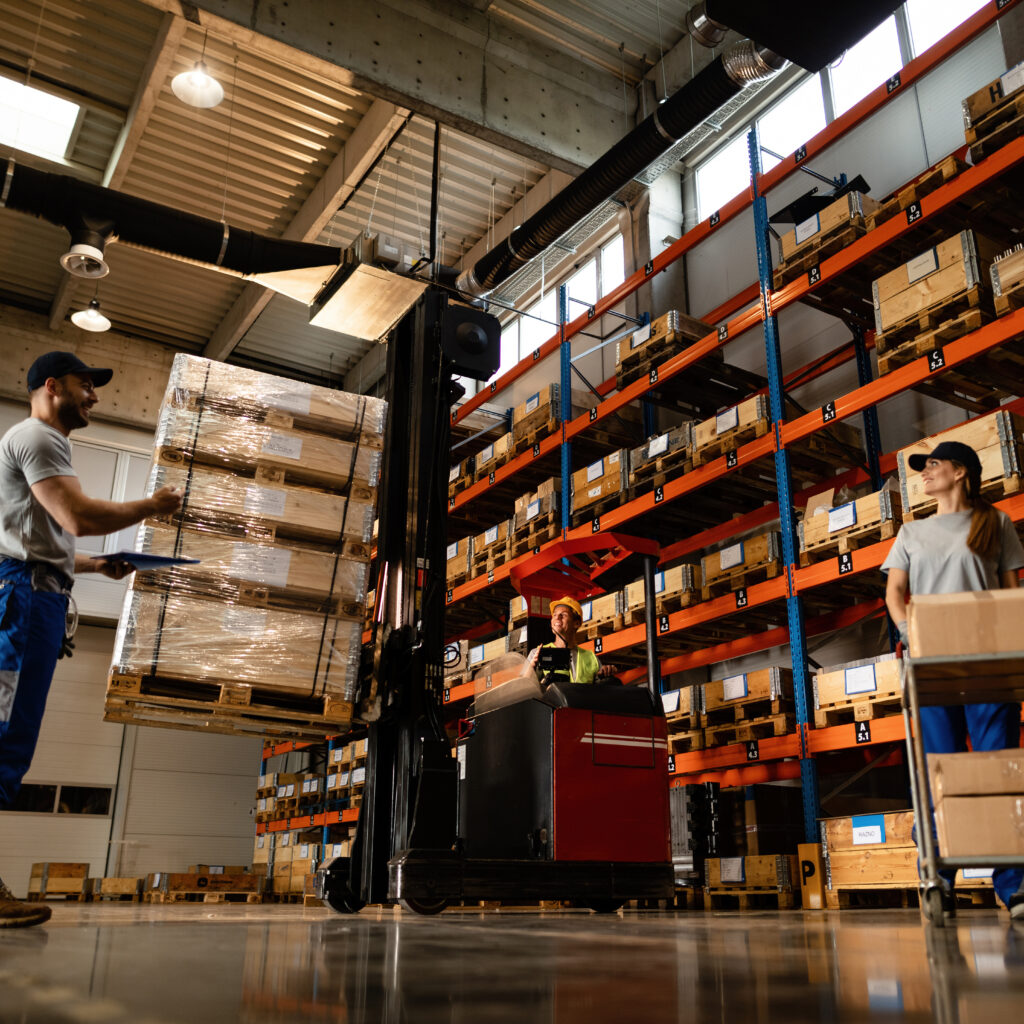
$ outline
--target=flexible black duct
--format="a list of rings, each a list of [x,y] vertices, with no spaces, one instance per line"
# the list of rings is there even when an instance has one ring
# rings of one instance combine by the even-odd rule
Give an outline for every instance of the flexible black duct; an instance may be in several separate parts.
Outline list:
[[[6,207],[31,214],[72,231],[81,226],[83,218],[110,228],[108,236],[128,244],[213,265],[244,274],[257,274],[340,264],[341,250],[335,247],[274,238],[226,225],[222,222],[196,216],[63,175],[59,175],[16,164],[9,179],[13,161],[1,160],[0,165],[0,194],[7,183]]]
[[[723,53],[567,186],[561,192],[458,278],[458,287],[468,294],[483,296],[540,253],[657,159],[675,142],[709,117],[748,83],[775,74],[786,62],[746,41]]]

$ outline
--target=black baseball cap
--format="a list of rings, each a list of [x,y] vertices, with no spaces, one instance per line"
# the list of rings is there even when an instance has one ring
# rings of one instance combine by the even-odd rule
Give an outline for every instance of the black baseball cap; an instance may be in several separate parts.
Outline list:
[[[929,459],[956,461],[964,466],[970,476],[980,480],[982,469],[979,457],[973,448],[966,444],[955,441],[943,441],[929,454],[916,454],[910,455],[907,461],[912,469],[916,471],[922,471]]]
[[[28,390],[33,391],[42,386],[49,377],[58,378],[71,373],[75,373],[91,377],[94,388],[107,384],[113,377],[113,369],[89,367],[73,353],[64,351],[51,351],[37,358],[30,367],[27,376]]]

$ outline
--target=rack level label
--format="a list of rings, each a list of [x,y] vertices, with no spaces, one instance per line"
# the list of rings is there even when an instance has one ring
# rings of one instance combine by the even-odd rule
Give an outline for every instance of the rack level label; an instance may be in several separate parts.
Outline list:
[[[838,557],[838,571],[839,575],[849,574],[854,572],[854,568],[852,556],[851,552],[843,552]]]
[[[830,401],[821,407],[823,423],[826,423],[836,419],[837,417],[836,405],[835,401]]]
[[[664,491],[663,486],[659,486],[655,488],[654,495],[654,500],[655,504],[661,503],[664,499]]]
[[[735,593],[735,603],[737,608],[743,608],[747,607],[749,602],[746,588],[740,588]]]
[[[663,615],[659,617],[658,626],[658,630],[659,634],[665,633],[669,631],[670,627],[669,619],[668,615]]]
[[[816,285],[821,279],[821,274],[820,265],[815,265],[808,270],[808,285]]]
[[[855,741],[858,745],[871,743],[871,735],[870,722],[867,720],[856,722],[855,737]]]
[[[599,637],[595,637],[595,653],[599,654],[602,653],[603,647],[603,638]]]
[[[746,757],[747,761],[759,761],[759,741],[755,739],[746,742]]]
[[[887,95],[892,93],[901,86],[901,74],[898,72],[887,80]]]
[[[942,368],[946,365],[943,350],[940,346],[928,352],[927,358],[929,371],[935,371]]]

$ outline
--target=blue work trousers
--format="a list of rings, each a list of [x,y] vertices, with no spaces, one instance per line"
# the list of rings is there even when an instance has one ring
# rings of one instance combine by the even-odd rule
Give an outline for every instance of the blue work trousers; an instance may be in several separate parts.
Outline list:
[[[1021,705],[1017,703],[984,703],[949,707],[921,707],[921,717],[924,749],[927,754],[966,752],[968,735],[974,751],[990,751],[1018,748],[1020,744],[1021,722]],[[1006,904],[1019,887],[1024,873],[1020,868],[996,870],[993,874],[993,886],[1000,900]],[[941,875],[948,885],[952,886],[955,873],[943,871]]]
[[[47,698],[64,635],[68,599],[64,594],[32,590],[30,568],[23,562],[12,559],[0,559],[0,810],[13,804],[34,755]]]

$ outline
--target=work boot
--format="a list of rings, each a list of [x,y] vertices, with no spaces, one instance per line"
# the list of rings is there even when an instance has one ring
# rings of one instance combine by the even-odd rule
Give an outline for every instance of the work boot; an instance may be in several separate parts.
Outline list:
[[[6,885],[0,879],[0,928],[9,928],[26,927],[43,923],[51,917],[51,909],[40,902],[32,904],[16,899]]]

